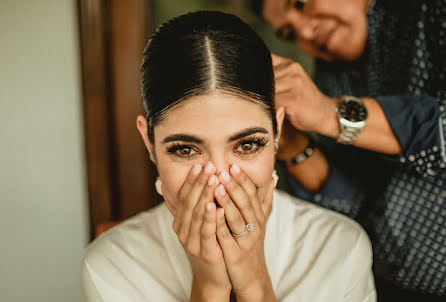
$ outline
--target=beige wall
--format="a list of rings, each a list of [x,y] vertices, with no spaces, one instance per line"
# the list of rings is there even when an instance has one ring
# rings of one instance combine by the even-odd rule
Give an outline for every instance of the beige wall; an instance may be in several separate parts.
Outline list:
[[[87,241],[87,199],[82,127],[79,58],[76,9],[76,0],[0,0],[0,301],[65,301],[83,301],[80,278],[81,272],[80,266],[82,254]]]

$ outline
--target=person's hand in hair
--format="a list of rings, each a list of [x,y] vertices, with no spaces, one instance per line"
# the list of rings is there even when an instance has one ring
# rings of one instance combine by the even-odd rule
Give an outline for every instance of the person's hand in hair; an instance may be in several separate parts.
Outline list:
[[[211,296],[213,301],[228,301],[230,296],[232,286],[227,273],[222,251],[217,241],[216,230],[216,206],[214,202],[214,191],[219,183],[218,178],[215,174],[216,170],[212,163],[208,163],[204,169],[198,164],[192,168],[179,192],[179,205],[174,212],[174,217],[173,228],[179,239],[188,257],[193,273],[193,282],[191,296],[191,301],[204,301]]]
[[[327,116],[333,115],[336,105],[336,99],[328,97],[319,90],[300,64],[289,59],[272,54],[272,59],[274,71],[276,92],[276,107],[284,107],[287,118],[296,129],[303,131],[313,131],[321,133],[320,129],[325,123]]]
[[[333,98],[326,95],[319,90],[300,64],[289,59],[272,54],[275,83],[276,107],[284,107],[285,111],[286,117],[295,128],[301,131],[308,132],[314,132],[337,139],[340,133],[340,128],[338,119],[336,113],[337,106],[341,98]],[[384,112],[380,105],[375,99],[362,97],[362,100],[368,112],[368,117],[367,124],[362,131],[358,135],[353,145],[365,149],[386,154],[400,154],[402,150],[399,142],[395,136]]]
[[[225,171],[220,174],[219,179],[221,183],[216,189],[214,193],[218,203],[223,208],[217,210],[217,237],[222,249],[228,273],[232,283],[233,290],[238,302],[249,301],[275,301],[275,296],[266,264],[264,252],[264,242],[267,218],[271,210],[273,192],[277,180],[271,177],[271,182],[265,197],[259,200],[257,187],[253,183],[245,172],[237,165],[233,163],[229,174]],[[253,226],[252,230],[247,226]]]

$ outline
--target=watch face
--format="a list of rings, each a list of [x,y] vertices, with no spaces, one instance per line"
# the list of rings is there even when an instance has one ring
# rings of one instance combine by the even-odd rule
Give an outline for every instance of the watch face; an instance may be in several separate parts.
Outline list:
[[[341,117],[348,120],[352,122],[358,122],[363,121],[367,119],[367,112],[365,106],[361,103],[355,100],[346,100],[342,102],[341,102],[338,108],[338,111]]]

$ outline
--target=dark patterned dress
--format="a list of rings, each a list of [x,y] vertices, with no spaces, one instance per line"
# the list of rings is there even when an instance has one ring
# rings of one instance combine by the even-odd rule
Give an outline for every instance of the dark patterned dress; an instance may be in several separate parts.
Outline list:
[[[377,0],[369,12],[368,21],[369,35],[367,49],[362,59],[352,63],[329,63],[317,61],[315,82],[323,92],[332,96],[348,95],[373,97],[379,102],[403,150],[401,156],[389,156],[334,143],[331,139],[319,136],[319,143],[330,163],[330,176],[320,192],[312,195],[304,190],[297,182],[290,178],[291,187],[295,195],[308,199],[322,206],[345,214],[359,221],[369,233],[373,244],[375,261],[374,269],[377,280],[383,280],[398,288],[422,294],[446,297],[446,110],[446,0],[409,0],[405,1]]]

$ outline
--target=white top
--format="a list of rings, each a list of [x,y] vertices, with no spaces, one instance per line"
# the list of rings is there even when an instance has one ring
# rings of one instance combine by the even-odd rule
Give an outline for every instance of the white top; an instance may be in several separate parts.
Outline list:
[[[370,242],[365,232],[357,223],[342,215],[313,205],[276,190],[274,194],[273,208],[267,223],[267,230],[265,238],[265,254],[267,266],[275,293],[277,301],[305,301],[320,302],[350,301],[354,302],[377,301],[372,270],[372,252]],[[84,264],[84,285],[87,301],[164,301],[189,301],[192,282],[192,272],[186,255],[172,228],[173,217],[164,204],[139,214],[127,220],[100,236],[87,248]]]

